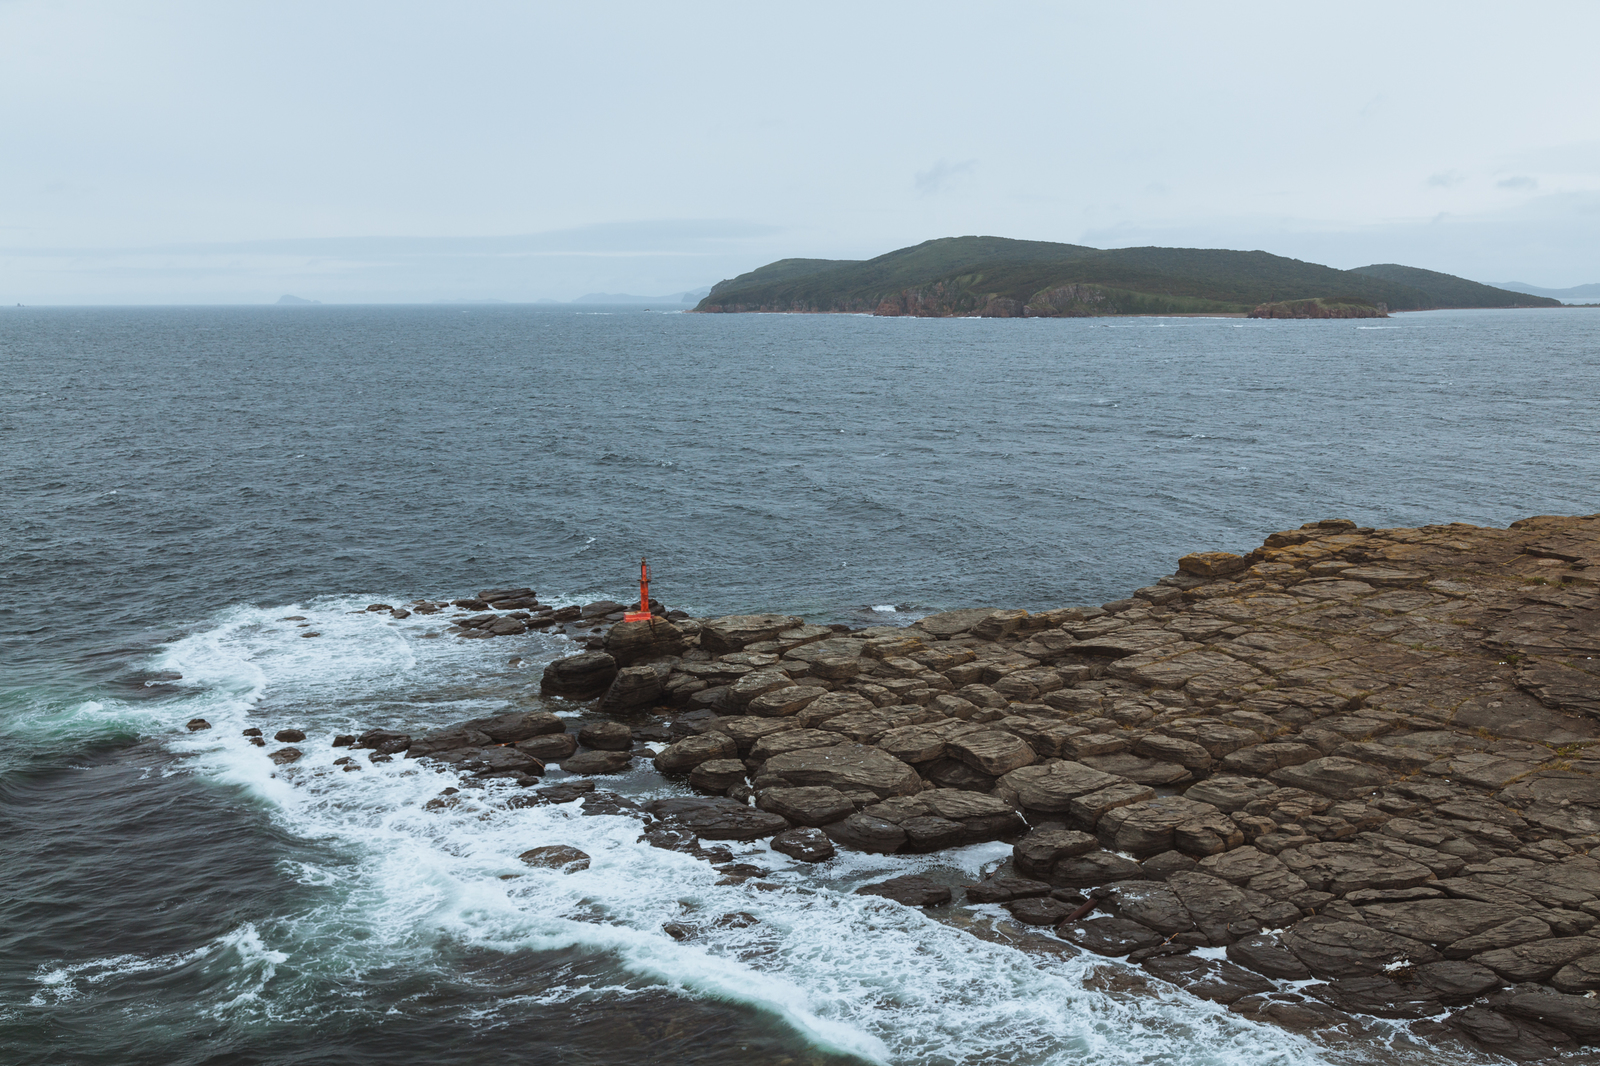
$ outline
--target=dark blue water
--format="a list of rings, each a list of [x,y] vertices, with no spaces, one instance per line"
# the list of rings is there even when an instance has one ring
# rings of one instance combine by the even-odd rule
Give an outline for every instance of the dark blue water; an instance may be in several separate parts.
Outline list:
[[[464,716],[526,693],[502,640],[459,645],[344,613],[365,603],[528,583],[549,599],[625,598],[638,556],[650,556],[659,598],[699,614],[780,608],[828,622],[977,604],[1038,608],[1113,599],[1168,572],[1188,550],[1252,548],[1270,531],[1329,516],[1380,526],[1457,521],[1502,524],[1532,514],[1600,510],[1594,397],[1600,394],[1600,315],[1578,311],[1428,313],[1379,322],[1257,322],[1183,319],[994,321],[333,307],[301,309],[24,309],[0,311],[0,695],[0,1060],[23,1062],[498,1062],[513,1048],[552,1062],[820,1061],[833,1054],[896,1062],[1116,1061],[1116,1030],[1132,1056],[1185,1062],[1264,1045],[1256,1030],[1207,1008],[1089,994],[1078,971],[1011,973],[1012,990],[979,995],[971,975],[1009,967],[916,924],[878,934],[885,973],[931,953],[942,976],[902,977],[876,1005],[819,927],[879,919],[760,900],[777,946],[729,937],[691,950],[656,943],[674,879],[698,877],[633,852],[626,827],[462,819],[447,831],[384,820],[436,791],[409,778],[273,778],[233,726],[285,723],[316,729]],[[631,856],[626,871],[567,898],[559,885],[519,898],[494,858],[530,833],[559,831]],[[285,613],[313,616],[325,641],[299,642]],[[516,646],[535,663],[565,650],[544,637]],[[757,907],[705,886],[696,905]],[[181,733],[196,712],[220,724],[211,735]],[[1029,1014],[1075,995],[1073,1012]],[[973,1034],[1011,1018],[993,1042]]]

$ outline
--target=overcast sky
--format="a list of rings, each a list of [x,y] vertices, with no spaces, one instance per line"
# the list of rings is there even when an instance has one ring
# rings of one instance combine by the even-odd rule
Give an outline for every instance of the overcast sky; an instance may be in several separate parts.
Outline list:
[[[659,294],[697,288],[781,257],[863,258],[934,237],[977,233],[1108,246],[1155,244],[1256,249],[1347,267],[1393,260],[1476,278],[1563,287],[1600,280],[1600,3],[1090,3],[606,3],[208,2],[0,0],[0,303],[268,302],[287,292],[325,301],[570,298],[595,291]]]

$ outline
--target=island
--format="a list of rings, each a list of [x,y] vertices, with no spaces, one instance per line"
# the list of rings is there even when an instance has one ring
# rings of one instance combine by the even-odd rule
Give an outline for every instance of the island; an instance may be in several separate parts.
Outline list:
[[[1559,307],[1559,300],[1491,287],[1448,274],[1395,264],[1377,264],[1346,271],[1258,251],[1148,247],[1113,249],[985,236],[934,239],[867,260],[784,259],[716,284],[693,310],[704,313],[839,313],[927,317],[1087,317],[1113,315],[1213,315],[1294,318],[1381,317],[1389,312],[1457,308]]]

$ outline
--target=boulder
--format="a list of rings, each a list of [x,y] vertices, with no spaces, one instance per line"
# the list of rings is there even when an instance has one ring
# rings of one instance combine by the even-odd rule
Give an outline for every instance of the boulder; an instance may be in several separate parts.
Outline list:
[[[453,751],[481,748],[493,744],[492,739],[487,734],[471,729],[456,727],[413,739],[407,750],[408,758],[418,758],[426,756],[433,756]]]
[[[622,716],[632,714],[656,704],[663,698],[664,684],[661,671],[650,665],[626,666],[619,670],[604,694],[598,709],[602,714]]]
[[[1040,827],[1032,830],[1013,846],[1013,861],[1018,871],[1026,877],[1048,879],[1058,860],[1092,851],[1097,847],[1096,838],[1090,834],[1056,827]]]
[[[297,761],[304,756],[299,749],[292,747],[284,747],[270,754],[269,759],[277,765],[287,765]]]
[[[721,794],[734,787],[746,783],[747,769],[742,761],[735,759],[713,759],[701,763],[691,770],[688,779],[690,786],[698,790]]]
[[[274,740],[283,743],[296,743],[306,740],[306,734],[301,730],[293,728],[285,728],[277,731],[274,735]]]
[[[829,786],[809,786],[805,787],[780,787],[764,789],[757,796],[757,807],[776,813],[801,826],[820,827],[841,820],[856,811],[852,801],[837,789]]]
[[[676,625],[664,618],[652,616],[649,621],[630,622],[626,621],[615,623],[606,634],[604,648],[622,668],[664,657],[681,655],[688,647],[688,640]]]
[[[761,778],[775,784],[782,783],[795,786],[826,785],[846,792],[867,790],[881,797],[914,794],[922,789],[921,779],[911,766],[876,748],[858,744],[842,744],[831,747],[811,748],[774,756],[762,767]]]
[[[488,718],[474,720],[463,724],[460,728],[481,732],[497,743],[514,743],[542,735],[562,733],[566,727],[565,721],[550,712],[515,712]]]
[[[618,674],[618,666],[612,656],[604,652],[592,651],[553,661],[546,666],[541,681],[541,694],[578,700],[589,699],[604,693]]]
[[[857,888],[856,894],[877,896],[910,906],[924,907],[946,904],[952,899],[952,890],[947,886],[919,875],[905,875]]]
[[[856,813],[824,827],[823,832],[835,843],[854,850],[885,854],[891,854],[903,848],[907,842],[907,834],[900,826],[887,820],[860,813]]]
[[[751,700],[747,708],[749,714],[764,717],[788,717],[798,713],[814,700],[828,693],[828,689],[804,685],[783,686],[767,692]]]
[[[530,866],[560,870],[567,873],[571,873],[590,868],[590,855],[576,848],[566,845],[549,845],[531,849],[521,854],[518,859]]]
[[[564,772],[576,774],[604,774],[619,773],[631,768],[632,752],[624,751],[587,751],[568,757],[559,764]]]
[[[702,839],[748,841],[772,836],[790,828],[787,820],[773,813],[756,809],[731,799],[715,798],[671,798],[651,801],[645,805],[645,810],[673,827],[685,830]]]
[[[1250,566],[1250,560],[1235,554],[1221,551],[1190,553],[1180,558],[1179,569],[1181,573],[1207,578],[1222,577],[1241,572]]]
[[[543,735],[520,741],[516,745],[517,749],[546,763],[558,762],[573,754],[577,748],[578,741],[575,735],[563,732]]]
[[[776,638],[783,631],[800,625],[804,622],[800,617],[772,614],[726,616],[703,622],[700,633],[700,646],[714,655],[740,651],[748,645]]]
[[[459,768],[480,777],[528,775],[542,774],[545,768],[544,762],[513,747],[501,747],[497,746],[477,750],[457,764]]]
[[[812,827],[801,827],[787,830],[774,836],[770,842],[772,849],[799,861],[811,863],[824,861],[833,857],[836,853],[835,846],[820,829]]]
[[[933,637],[942,640],[967,632],[994,613],[994,608],[970,608],[943,612],[926,616],[915,623],[912,628],[923,630]]]
[[[1550,983],[1558,990],[1567,993],[1582,993],[1600,990],[1600,953],[1575,960],[1563,967],[1550,979]]]
[[[1280,853],[1284,863],[1313,889],[1341,895],[1354,890],[1369,888],[1410,888],[1436,879],[1434,873],[1428,868],[1385,848],[1356,843],[1336,842],[1312,843]]]
[[[719,732],[713,731],[684,738],[672,744],[655,756],[654,765],[662,773],[677,773],[689,771],[699,764],[710,760],[735,758],[738,754],[737,746],[733,739]]]
[[[201,731],[211,729],[213,725],[203,718],[190,719],[186,724],[186,728],[190,731]]]
[[[1042,897],[1025,897],[1008,901],[1003,905],[1015,920],[1025,925],[1036,926],[1055,926],[1072,916],[1079,908],[1080,904],[1069,903],[1047,896]]]
[[[580,729],[577,738],[579,743],[586,747],[608,751],[628,751],[633,745],[632,729],[622,723],[607,721],[585,723]]]
[[[373,729],[360,734],[351,746],[356,749],[373,749],[377,754],[392,755],[405,751],[410,747],[411,739],[409,735],[383,729]]]
[[[1207,819],[1227,820],[1215,807],[1179,796],[1169,796],[1151,799],[1109,810],[1101,817],[1096,829],[1101,840],[1108,848],[1136,855],[1152,855],[1175,848],[1175,829],[1185,823]]]
[[[1101,955],[1116,957],[1125,956],[1138,949],[1153,947],[1163,943],[1164,937],[1133,921],[1119,918],[1101,917],[1063,923],[1057,929],[1057,935],[1078,946]]]
[[[990,877],[978,883],[968,886],[965,891],[967,901],[972,904],[1004,903],[1015,900],[1049,895],[1052,889],[1048,883],[1031,879],[1008,877]]]
[[[1058,859],[1046,879],[1056,887],[1077,888],[1101,886],[1117,881],[1144,879],[1145,873],[1137,862],[1109,851],[1091,851]]]

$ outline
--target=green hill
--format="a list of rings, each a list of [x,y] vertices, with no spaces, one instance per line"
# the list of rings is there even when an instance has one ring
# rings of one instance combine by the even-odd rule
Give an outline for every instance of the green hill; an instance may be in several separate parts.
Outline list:
[[[1149,247],[1105,250],[1066,244],[971,236],[932,240],[867,260],[784,259],[716,285],[694,310],[705,312],[865,313],[914,316],[1071,317],[1095,315],[1185,313],[1245,313],[1262,304],[1314,300],[1337,303],[1381,305],[1393,310],[1469,307],[1558,306],[1558,301],[1489,287],[1449,275],[1397,265],[1376,265],[1349,272],[1257,251]]]

